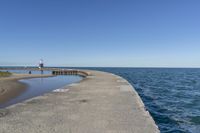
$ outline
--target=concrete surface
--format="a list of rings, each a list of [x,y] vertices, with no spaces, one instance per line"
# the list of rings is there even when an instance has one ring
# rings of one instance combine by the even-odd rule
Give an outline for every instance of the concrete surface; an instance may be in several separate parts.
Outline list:
[[[92,74],[79,83],[70,85],[63,88],[58,91],[49,93],[44,95],[7,108],[0,111],[0,133],[160,133],[155,123],[149,113],[144,109],[144,105],[136,92],[128,82],[120,77],[109,73],[94,71],[87,71]],[[66,89],[67,91],[61,91]]]

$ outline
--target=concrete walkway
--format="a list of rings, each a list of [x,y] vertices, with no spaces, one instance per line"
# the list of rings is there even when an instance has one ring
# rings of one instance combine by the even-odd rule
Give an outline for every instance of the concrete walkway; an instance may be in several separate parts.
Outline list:
[[[0,133],[160,133],[156,125],[149,113],[144,110],[144,106],[140,99],[138,95],[129,83],[125,80],[119,77],[112,74],[102,72],[92,71],[87,71],[92,74],[79,83],[68,86],[59,91],[62,92],[55,92],[49,93],[44,95],[10,107],[6,109],[0,111]]]

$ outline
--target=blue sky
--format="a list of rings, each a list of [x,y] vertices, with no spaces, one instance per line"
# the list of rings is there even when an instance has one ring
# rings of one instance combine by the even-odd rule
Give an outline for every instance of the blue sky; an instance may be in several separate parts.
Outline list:
[[[200,2],[196,0],[1,0],[0,3],[0,65],[36,65],[41,58],[43,58],[47,66],[86,66],[131,67],[200,67],[200,7]]]

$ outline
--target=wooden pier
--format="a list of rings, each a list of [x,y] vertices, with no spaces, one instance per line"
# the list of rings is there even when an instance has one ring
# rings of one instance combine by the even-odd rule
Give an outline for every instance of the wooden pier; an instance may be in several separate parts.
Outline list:
[[[54,75],[77,75],[85,77],[89,75],[89,74],[83,71],[75,70],[53,70],[52,73]]]

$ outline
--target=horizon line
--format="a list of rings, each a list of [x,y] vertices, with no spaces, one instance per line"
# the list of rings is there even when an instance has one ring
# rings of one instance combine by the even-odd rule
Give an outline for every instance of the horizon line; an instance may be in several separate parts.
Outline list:
[[[134,66],[130,67],[132,66],[64,66],[60,65],[62,66],[56,66],[51,65],[47,66],[44,66],[48,68],[49,67],[56,67],[56,68],[60,67],[69,68],[169,68],[174,69],[172,68],[178,69],[176,68],[185,69],[200,69],[200,67],[173,67],[161,66],[157,67],[159,66],[150,66],[146,67],[142,66],[136,66],[138,67]],[[12,65],[8,66],[10,65],[6,66],[8,65],[3,66],[5,65],[0,65],[0,69],[2,67],[39,67],[37,66],[33,66],[29,65],[31,66],[19,65],[15,65],[17,66]]]

